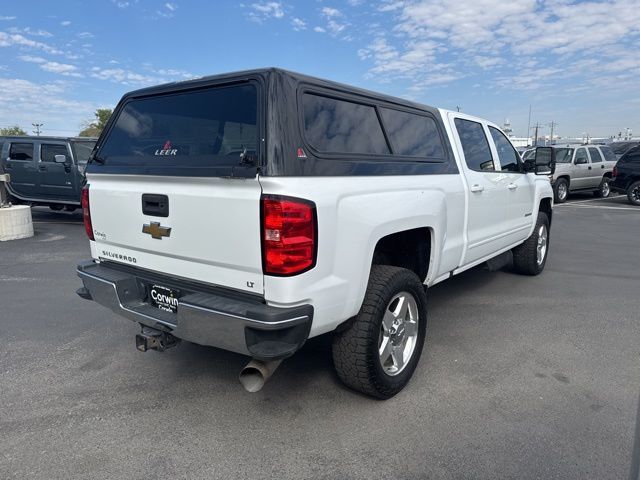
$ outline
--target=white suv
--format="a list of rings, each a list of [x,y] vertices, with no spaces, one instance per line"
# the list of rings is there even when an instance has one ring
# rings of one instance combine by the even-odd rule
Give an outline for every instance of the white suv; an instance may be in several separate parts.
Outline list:
[[[427,323],[426,288],[488,260],[497,268],[512,257],[516,271],[531,275],[542,272],[547,258],[553,201],[547,174],[553,169],[552,149],[541,149],[535,162],[524,163],[499,127],[484,120],[277,69],[266,69],[218,76],[149,88],[124,95],[99,141],[88,166],[82,205],[93,258],[77,266],[84,285],[78,293],[143,326],[136,343],[140,350],[168,348],[181,339],[243,353],[255,359],[242,376],[248,389],[258,389],[280,360],[294,354],[308,338],[327,333],[333,334],[333,357],[338,375],[349,387],[383,399],[395,395],[409,381],[422,351]]]

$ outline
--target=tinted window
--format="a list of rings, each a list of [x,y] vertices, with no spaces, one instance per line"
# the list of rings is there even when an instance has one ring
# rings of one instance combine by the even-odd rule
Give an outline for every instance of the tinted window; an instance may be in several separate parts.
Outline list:
[[[389,154],[390,152],[374,108],[369,106],[307,93],[302,96],[305,137],[316,150],[324,152],[375,154]]]
[[[570,148],[560,148],[556,149],[556,163],[571,163],[571,162],[573,155],[574,149]]]
[[[591,158],[592,163],[596,163],[604,161],[603,160],[598,149],[594,147],[589,147],[589,151]]]
[[[86,164],[95,144],[95,141],[89,142],[84,141],[82,142],[72,142],[72,147],[75,159],[78,164]]]
[[[444,149],[434,119],[430,117],[409,113],[391,109],[381,108],[380,111],[384,124],[395,154],[406,156],[428,158],[444,159]]]
[[[478,171],[491,171],[495,170],[492,156],[488,141],[485,135],[482,125],[477,122],[456,118],[455,123],[461,142],[466,163],[470,169]]]
[[[33,143],[12,143],[10,149],[9,157],[13,160],[20,160],[29,161],[33,159]]]
[[[584,163],[588,163],[588,159],[587,152],[585,148],[580,148],[578,149],[577,149],[574,163],[578,165],[579,161],[584,159]]]
[[[531,158],[534,158],[535,154],[535,149],[529,149],[531,150],[526,150],[523,154],[522,158],[524,159],[522,160],[527,160]]]
[[[66,146],[67,145],[43,144],[41,147],[41,162],[55,162],[55,155],[64,155],[69,160],[68,152]]]
[[[494,141],[498,156],[499,162],[503,171],[520,172],[519,157],[516,151],[503,133],[494,127],[489,127],[490,132]]]
[[[204,167],[237,165],[243,152],[254,156],[257,146],[257,91],[253,85],[247,84],[241,86],[217,87],[201,90],[136,99],[127,102],[119,113],[114,125],[100,149],[99,156],[103,163],[115,165],[135,165]]]
[[[602,146],[604,147],[600,147],[600,150],[604,156],[605,160],[614,162],[618,159],[617,158],[615,154],[611,148],[607,146]]]
[[[611,142],[610,146],[616,155],[621,155],[627,151],[631,148],[639,144],[637,143],[639,142]]]
[[[619,160],[623,162],[636,163],[640,163],[640,147],[636,147],[636,148],[631,149],[625,153],[623,157]]]

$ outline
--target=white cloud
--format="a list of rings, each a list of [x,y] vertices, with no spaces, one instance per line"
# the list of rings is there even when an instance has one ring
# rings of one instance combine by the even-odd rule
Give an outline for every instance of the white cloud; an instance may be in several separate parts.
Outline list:
[[[65,27],[71,25],[72,22],[68,20],[66,20],[61,22],[60,21],[60,25]]]
[[[326,31],[325,29],[319,26],[315,26],[317,27],[314,27],[314,31],[320,33],[325,33]]]
[[[5,32],[0,32],[0,47],[7,47],[16,46],[28,48],[38,49],[51,54],[62,54],[63,52],[47,44],[30,39],[27,38],[20,34],[9,34]]]
[[[5,120],[13,124],[28,125],[35,120],[45,123],[48,129],[68,129],[70,125],[79,125],[85,120],[92,117],[96,106],[90,103],[68,99],[70,86],[63,82],[43,83],[37,83],[22,79],[10,78],[0,78],[0,112],[11,112],[11,116],[6,116]],[[78,132],[66,131],[70,134]]]
[[[273,19],[281,19],[285,16],[284,6],[281,2],[271,1],[265,2],[254,3],[249,6],[252,11],[248,15],[249,19],[258,23],[262,23],[266,20]]]
[[[333,36],[343,33],[350,24],[344,19],[344,14],[338,9],[331,7],[323,7],[321,10],[321,15],[325,20],[325,26],[314,30],[318,32],[327,32]]]
[[[293,18],[291,22],[293,29],[296,31],[306,30],[307,26],[307,23],[303,20],[299,18]]]
[[[23,34],[27,35],[45,37],[52,37],[53,35],[49,32],[45,30],[40,29],[36,30],[32,30],[29,26],[21,29],[20,28],[12,27],[7,30],[11,33]]]
[[[18,57],[21,61],[38,64],[42,70],[66,76],[79,77],[83,76],[75,65],[61,63],[53,61],[49,61],[41,57],[26,55],[22,55]]]
[[[178,8],[177,4],[168,2],[164,4],[164,9],[160,10],[157,10],[156,13],[159,17],[166,18],[172,18],[175,14],[175,13]]]
[[[640,3],[636,0],[611,0],[607,2],[592,0],[576,3],[565,0],[542,1],[534,0],[519,0],[511,3],[500,0],[476,0],[469,2],[454,0],[384,0],[376,9],[386,15],[391,26],[385,30],[372,29],[373,40],[370,45],[358,52],[360,59],[371,64],[369,74],[384,82],[398,78],[408,80],[413,90],[476,74],[486,76],[486,71],[495,71],[503,87],[535,89],[571,75],[578,81],[593,81],[603,69],[596,66],[589,67],[580,61],[586,58],[595,59],[599,65],[610,63],[609,59],[621,50],[625,53],[625,58],[638,58],[637,43],[640,39]],[[544,68],[540,69],[534,55],[545,55]]]
[[[85,31],[84,31],[77,34],[77,37],[82,38],[93,38],[94,36],[91,32]]]
[[[0,16],[0,21],[9,21],[14,20],[18,17],[14,16]]]
[[[121,9],[125,9],[129,7],[132,4],[128,1],[118,0],[111,0],[111,2],[119,8]]]

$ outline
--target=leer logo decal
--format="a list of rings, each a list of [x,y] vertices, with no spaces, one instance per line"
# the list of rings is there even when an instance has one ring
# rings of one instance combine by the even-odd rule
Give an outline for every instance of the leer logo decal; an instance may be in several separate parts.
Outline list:
[[[149,224],[144,224],[142,229],[142,233],[149,234],[152,238],[157,239],[162,239],[162,237],[169,237],[171,232],[171,227],[164,227],[158,222],[152,222]]]
[[[164,144],[162,148],[155,151],[154,155],[158,156],[171,155],[177,155],[177,149],[173,148],[172,147],[171,143],[168,139]]]

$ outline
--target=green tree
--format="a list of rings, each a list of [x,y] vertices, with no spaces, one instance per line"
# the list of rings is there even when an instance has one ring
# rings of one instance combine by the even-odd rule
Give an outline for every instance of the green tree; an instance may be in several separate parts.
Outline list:
[[[96,110],[94,114],[94,120],[86,122],[83,130],[79,134],[79,136],[86,137],[95,137],[99,136],[113,112],[112,109],[105,108],[101,108]]]
[[[27,135],[27,132],[23,130],[23,129],[16,125],[10,127],[4,128],[0,128],[0,136],[14,136],[23,135],[21,136]]]

